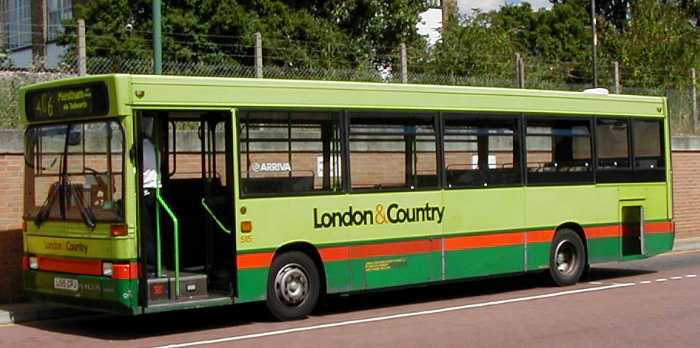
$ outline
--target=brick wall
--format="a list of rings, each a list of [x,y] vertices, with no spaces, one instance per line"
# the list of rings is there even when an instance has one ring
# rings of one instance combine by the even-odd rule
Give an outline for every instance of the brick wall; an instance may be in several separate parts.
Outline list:
[[[700,202],[700,151],[675,151],[672,155],[673,177],[673,184],[674,218],[676,229],[676,239],[695,237],[700,237]]]
[[[23,183],[23,156],[15,154],[0,154],[0,231],[18,229],[21,227]]]
[[[0,302],[15,301],[21,297],[21,271],[22,237],[21,227],[23,182],[23,156],[15,154],[0,154],[0,282]]]

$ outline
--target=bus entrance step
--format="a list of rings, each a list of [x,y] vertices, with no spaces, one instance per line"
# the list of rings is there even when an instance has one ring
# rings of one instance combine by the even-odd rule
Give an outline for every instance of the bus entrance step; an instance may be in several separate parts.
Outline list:
[[[172,272],[166,272],[163,277],[153,278],[148,279],[149,298],[149,302],[160,301],[185,300],[189,299],[204,298],[208,297],[207,280],[207,274],[185,273],[181,273],[179,278],[180,286],[180,295],[176,297],[176,278]]]

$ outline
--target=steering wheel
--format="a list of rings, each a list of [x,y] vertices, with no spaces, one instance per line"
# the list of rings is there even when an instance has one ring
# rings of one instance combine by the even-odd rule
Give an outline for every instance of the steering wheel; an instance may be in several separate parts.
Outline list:
[[[102,207],[106,200],[109,187],[102,176],[108,173],[102,173],[92,168],[88,167],[83,168],[91,174],[95,179],[96,185],[90,186],[90,207]],[[112,185],[113,189],[113,194],[116,190],[114,185]]]

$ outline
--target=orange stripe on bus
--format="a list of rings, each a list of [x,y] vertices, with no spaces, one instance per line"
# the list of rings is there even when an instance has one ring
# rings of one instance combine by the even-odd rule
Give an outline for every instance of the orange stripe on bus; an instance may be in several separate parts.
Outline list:
[[[477,248],[496,247],[524,244],[524,232],[519,232],[517,233],[509,233],[485,235],[467,236],[448,238],[445,241],[445,250],[451,251]]]
[[[323,262],[328,262],[377,257],[393,256],[441,251],[444,243],[445,251],[452,251],[470,249],[520,245],[524,245],[526,232],[528,243],[538,243],[551,242],[556,231],[552,230],[538,230],[532,231],[490,234],[418,240],[349,246],[330,247],[318,249]],[[263,253],[243,254],[236,256],[239,269],[261,268],[270,267],[274,255],[270,251]],[[586,238],[590,239],[616,237],[621,237],[621,225],[607,225],[603,226],[585,227]],[[651,233],[667,233],[673,231],[673,222],[655,222],[646,225],[647,231]]]
[[[269,253],[265,253],[243,254],[237,256],[237,264],[239,269],[260,268],[269,267],[273,259],[274,253]]]
[[[621,237],[621,232],[620,225],[609,225],[607,226],[601,226],[587,227],[584,229],[585,235],[587,239],[605,238],[614,237]]]
[[[73,259],[55,258],[43,257],[39,256],[38,261],[39,269],[45,271],[91,275],[95,275],[102,276],[102,264],[100,260],[85,260]]]
[[[341,261],[349,259],[349,253],[350,255],[349,247],[331,247],[327,248],[323,248],[319,250],[320,255],[323,262]]]
[[[441,238],[437,239],[432,239],[431,251],[438,251],[438,252],[442,250],[442,248],[443,242],[442,244],[443,239]]]
[[[357,258],[364,258],[388,256],[422,253],[427,253],[432,251],[432,244],[430,240],[419,240],[417,241],[413,241],[393,242],[369,245],[362,245],[351,247],[350,252],[350,257],[354,259]]]
[[[646,223],[645,226],[645,233],[672,233],[674,230],[673,222],[666,221],[664,222],[658,222]]]
[[[553,239],[555,231],[553,230],[539,230],[537,231],[530,231],[526,232],[527,234],[527,242],[530,243],[536,243],[551,242]]]

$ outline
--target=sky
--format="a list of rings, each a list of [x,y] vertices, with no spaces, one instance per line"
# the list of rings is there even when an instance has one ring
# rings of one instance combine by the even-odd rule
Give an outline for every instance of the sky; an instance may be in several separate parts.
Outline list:
[[[417,25],[418,33],[422,35],[428,35],[428,40],[431,45],[441,38],[438,30],[441,26],[441,11],[438,9],[431,9],[421,15],[421,22]],[[483,12],[485,12],[496,9],[506,4],[510,4],[514,5],[522,2],[522,0],[458,0],[458,8],[461,15],[469,15],[475,7]],[[534,9],[542,8],[551,8],[551,3],[547,0],[528,0]]]

